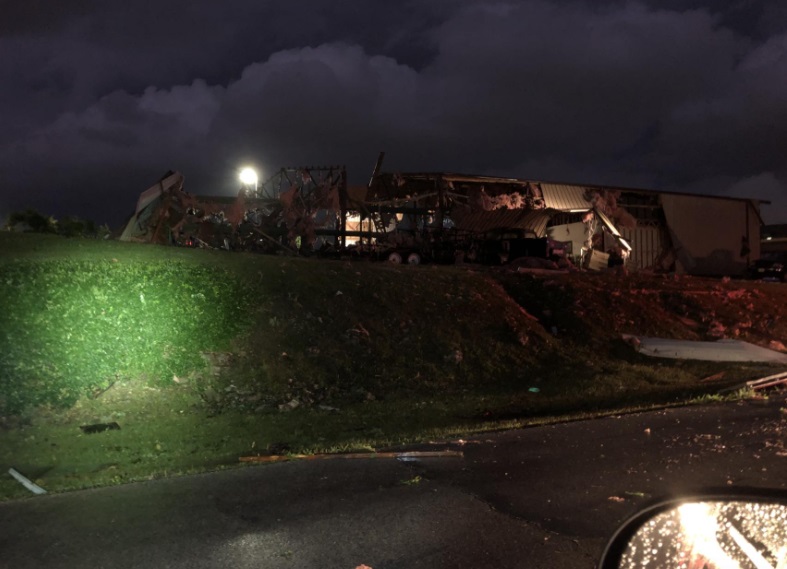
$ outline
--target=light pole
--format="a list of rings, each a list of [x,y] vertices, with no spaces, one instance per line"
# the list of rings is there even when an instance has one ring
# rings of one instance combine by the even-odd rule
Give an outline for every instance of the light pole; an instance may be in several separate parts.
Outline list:
[[[258,176],[255,170],[249,167],[244,167],[240,172],[239,177],[241,182],[247,187],[253,185],[255,189],[255,198],[257,193]]]

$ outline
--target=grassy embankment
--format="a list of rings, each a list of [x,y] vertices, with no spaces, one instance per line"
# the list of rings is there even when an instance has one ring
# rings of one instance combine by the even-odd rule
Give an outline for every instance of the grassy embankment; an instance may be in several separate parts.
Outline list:
[[[269,451],[314,452],[372,449],[566,417],[682,402],[719,388],[699,380],[724,369],[724,385],[770,372],[766,367],[647,360],[618,340],[623,331],[697,338],[705,324],[674,320],[691,308],[679,301],[681,287],[660,292],[660,301],[647,298],[645,279],[590,275],[567,275],[544,278],[457,267],[414,267],[222,253],[31,235],[0,234],[0,296],[4,299],[0,322],[0,469],[16,468],[51,492],[235,466],[239,456]],[[0,477],[0,498],[24,496],[26,491],[9,476]],[[122,429],[83,435],[80,425],[115,421]]]

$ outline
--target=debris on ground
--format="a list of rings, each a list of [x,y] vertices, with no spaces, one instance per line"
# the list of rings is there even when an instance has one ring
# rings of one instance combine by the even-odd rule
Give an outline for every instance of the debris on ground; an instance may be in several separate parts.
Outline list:
[[[787,355],[738,340],[724,339],[713,342],[690,341],[661,338],[636,337],[624,333],[623,339],[632,344],[638,352],[649,356],[663,358],[697,360],[720,362],[744,362],[787,363]]]
[[[719,393],[725,393],[737,391],[743,389],[748,389],[757,390],[776,386],[778,385],[787,384],[787,371],[763,377],[755,380],[750,380],[743,384],[732,386],[724,389]]]
[[[296,399],[293,399],[288,402],[279,405],[279,410],[284,412],[288,411],[292,411],[300,406],[300,402]]]
[[[83,425],[79,427],[85,434],[93,434],[103,432],[110,430],[120,430],[121,428],[117,422],[112,422],[108,423],[100,423],[88,425]]]
[[[39,486],[13,468],[8,469],[8,473],[34,494],[40,495],[46,493],[46,490],[45,490]]]
[[[769,349],[776,351],[785,352],[787,352],[787,348],[783,342],[775,340],[771,340],[769,343]]]
[[[756,390],[783,384],[787,383],[787,372],[784,372],[766,377],[759,379],[746,382],[746,386]]]
[[[400,481],[401,484],[409,486],[418,484],[423,481],[423,479],[420,475],[416,475],[416,476],[410,479],[408,479]]]
[[[726,372],[722,371],[722,372],[717,373],[704,378],[699,381],[705,383],[719,381],[725,378]]]
[[[248,456],[239,457],[239,462],[259,463],[276,462],[294,460],[319,460],[342,459],[395,459],[403,461],[412,461],[424,458],[463,458],[463,452],[459,451],[444,450],[442,451],[423,451],[401,452],[377,452],[330,454],[299,454]]]

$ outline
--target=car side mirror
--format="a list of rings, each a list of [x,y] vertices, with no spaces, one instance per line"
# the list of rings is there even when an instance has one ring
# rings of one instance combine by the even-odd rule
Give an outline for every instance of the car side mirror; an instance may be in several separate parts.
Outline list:
[[[787,569],[787,494],[782,491],[751,490],[733,493],[726,491],[698,493],[687,497],[663,500],[649,506],[630,519],[616,532],[606,549],[599,565],[601,569]]]

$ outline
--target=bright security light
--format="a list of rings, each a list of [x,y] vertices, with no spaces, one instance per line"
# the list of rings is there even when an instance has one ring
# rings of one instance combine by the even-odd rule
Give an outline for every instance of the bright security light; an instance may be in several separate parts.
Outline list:
[[[242,169],[239,176],[242,183],[249,186],[254,185],[256,186],[258,179],[257,173],[251,168],[246,168]]]

